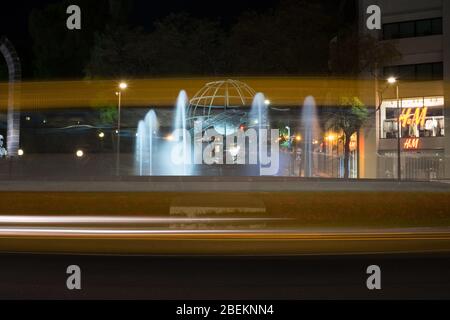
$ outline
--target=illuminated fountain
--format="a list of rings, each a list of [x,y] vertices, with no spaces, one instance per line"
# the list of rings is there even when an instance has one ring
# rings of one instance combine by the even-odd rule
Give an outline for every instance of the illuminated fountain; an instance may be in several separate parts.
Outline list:
[[[145,175],[153,175],[153,160],[154,150],[156,146],[157,140],[156,140],[158,128],[159,126],[156,114],[154,110],[150,110],[147,114],[144,119],[139,122],[136,137],[136,167],[140,176]]]
[[[188,176],[198,173],[208,175],[214,172],[219,175],[228,174],[223,171],[223,167],[213,166],[221,163],[215,161],[212,165],[203,161],[203,153],[206,148],[221,144],[222,153],[229,152],[233,158],[237,158],[239,149],[231,142],[229,149],[226,145],[226,137],[235,135],[240,128],[250,128],[255,130],[254,138],[259,137],[258,141],[251,141],[249,136],[249,144],[255,143],[247,157],[252,153],[252,159],[258,159],[259,163],[253,162],[248,167],[235,163],[240,171],[244,174],[260,175],[266,166],[268,156],[261,159],[258,155],[267,154],[267,143],[269,138],[265,129],[268,129],[268,109],[264,95],[253,90],[244,83],[232,79],[208,83],[189,101],[186,91],[181,90],[177,98],[172,118],[167,123],[161,113],[161,131],[169,130],[168,135],[163,138],[158,134],[159,127],[158,120],[154,111],[150,111],[143,121],[139,121],[136,138],[135,160],[135,170],[137,175]],[[222,136],[222,141],[214,135],[214,140],[208,141],[202,135],[211,130]],[[222,155],[219,151],[213,151],[219,160]],[[224,168],[235,174],[237,168]]]
[[[254,98],[252,104],[250,114],[250,120],[251,126],[257,129],[258,135],[258,159],[260,175],[261,175],[261,156],[266,154],[266,150],[263,148],[267,148],[267,130],[262,129],[268,129],[268,110],[265,97],[263,93],[257,93]]]
[[[314,176],[313,149],[315,138],[316,140],[320,133],[320,128],[318,122],[317,112],[315,99],[309,95],[305,100],[303,105],[301,122],[302,124],[304,134],[303,138],[304,142],[304,148],[303,152],[304,162],[303,160],[304,168],[304,177],[310,178]]]
[[[190,175],[192,171],[190,146],[192,142],[189,137],[187,130],[186,111],[189,101],[185,91],[181,90],[178,96],[175,109],[175,114],[173,126],[172,143],[171,153],[171,158],[173,166],[170,175]]]

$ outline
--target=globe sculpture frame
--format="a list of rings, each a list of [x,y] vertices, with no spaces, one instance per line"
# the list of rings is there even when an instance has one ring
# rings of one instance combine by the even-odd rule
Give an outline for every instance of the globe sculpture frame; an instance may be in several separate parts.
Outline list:
[[[201,121],[202,125],[202,130],[213,128],[218,132],[222,134],[231,134],[242,125],[248,123],[248,114],[253,100],[257,92],[247,84],[237,80],[228,79],[226,80],[216,81],[207,83],[203,88],[198,91],[190,101],[187,112],[187,119],[188,125],[192,128],[196,121]]]

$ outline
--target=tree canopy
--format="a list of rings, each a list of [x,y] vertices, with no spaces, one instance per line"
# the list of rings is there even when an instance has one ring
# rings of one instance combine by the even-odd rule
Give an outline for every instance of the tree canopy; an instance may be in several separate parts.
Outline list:
[[[90,58],[92,48],[94,44],[94,34],[103,30],[107,21],[112,19],[108,12],[103,9],[108,6],[108,0],[76,0],[72,1],[66,0],[64,1],[50,4],[43,8],[39,9],[34,9],[31,13],[29,19],[29,30],[32,40],[34,76],[40,78],[78,78],[84,76],[84,70],[86,65]],[[72,4],[76,4],[83,8],[82,21],[82,29],[75,31],[69,31],[65,28],[67,15],[66,12],[67,7]]]
[[[49,5],[43,9],[35,10],[30,17],[30,30],[33,42],[35,76],[60,78],[86,76],[93,78],[115,77],[125,75],[129,77],[179,75],[255,75],[259,74],[298,75],[327,74],[328,67],[329,42],[339,28],[337,10],[339,2],[310,1],[302,0],[283,0],[273,9],[245,12],[233,22],[224,25],[219,17],[207,18],[194,17],[184,13],[174,13],[153,23],[153,27],[148,30],[127,22],[127,8],[123,8],[124,0],[104,0],[94,1],[84,0],[72,1],[70,4],[79,4],[82,8],[82,31],[70,32],[59,26],[65,24],[65,7],[70,3],[66,0],[62,3]]]
[[[339,75],[356,76],[365,71],[375,75],[375,70],[380,66],[388,64],[401,56],[394,43],[381,41],[368,34],[361,34],[356,30],[349,28],[344,28],[339,33],[331,42],[330,49],[330,58],[329,63],[330,71],[335,75]]]

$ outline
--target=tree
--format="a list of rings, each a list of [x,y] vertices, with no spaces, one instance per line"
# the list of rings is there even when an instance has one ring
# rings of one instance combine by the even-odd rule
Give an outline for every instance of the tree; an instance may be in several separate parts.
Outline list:
[[[331,114],[330,113],[329,119],[326,123],[327,130],[333,130],[337,132],[342,132],[344,140],[344,178],[348,180],[349,176],[350,144],[352,135],[356,133],[357,134],[370,116],[366,107],[359,98],[355,97],[347,98],[349,97],[342,97],[338,109]]]
[[[381,41],[368,34],[361,34],[353,28],[345,28],[331,41],[330,50],[329,67],[332,75],[339,76],[345,76],[353,78],[358,77],[364,72],[368,72],[377,81],[377,72],[380,66],[386,65],[393,61],[400,58],[401,54],[397,49],[394,42],[389,42]],[[331,114],[331,119],[327,122],[327,126],[343,132],[345,143],[344,151],[345,155],[345,178],[349,177],[350,138],[354,133],[358,133],[361,128],[369,117],[369,112],[358,98],[345,98],[341,100],[338,112]],[[351,85],[347,81],[344,88],[339,88],[348,92],[358,92],[358,85],[355,81]]]
[[[99,122],[104,125],[108,125],[110,126],[116,123],[118,116],[118,111],[117,107],[113,106],[107,106],[105,107],[101,107],[98,109],[99,113]]]
[[[132,29],[124,26],[110,27],[108,26],[104,32],[95,34],[95,44],[92,50],[89,61],[84,69],[85,73],[88,78],[123,78],[138,77],[144,75],[148,72],[152,55],[148,45],[148,40],[141,29]]]
[[[154,55],[156,73],[160,74],[179,75],[216,75],[224,71],[224,43],[225,33],[218,22],[196,18],[184,13],[178,14],[171,14],[155,24],[155,30],[150,36],[150,40]]]
[[[94,34],[98,31],[103,30],[107,24],[112,19],[108,10],[110,2],[107,0],[99,0],[95,1],[89,0],[66,0],[56,3],[52,3],[42,8],[34,9],[31,13],[29,19],[29,30],[32,40],[34,76],[44,78],[78,78],[83,76],[85,66],[90,56],[91,50],[94,40]],[[70,31],[66,28],[66,20],[68,16],[66,13],[67,6],[75,4],[82,8],[82,30]]]
[[[336,2],[325,3],[321,1],[293,0],[282,0],[276,8],[261,12],[248,12],[241,15],[236,22],[228,29],[217,20],[213,20],[197,18],[184,13],[171,14],[155,23],[153,32],[147,33],[134,29],[113,27],[98,33],[86,73],[91,77],[109,77],[124,74],[132,76],[168,76],[201,75],[216,76],[225,74],[246,75],[287,75],[326,74],[328,70],[329,41],[336,27],[336,21],[333,17]]]
[[[401,57],[401,53],[397,49],[394,42],[381,41],[368,34],[362,34],[352,29],[344,29],[335,37],[330,46],[330,52],[329,67],[332,74],[340,76],[359,76],[362,72],[367,71],[375,76],[376,71],[379,67],[387,64]]]
[[[127,77],[197,75],[217,75],[223,73],[225,69],[223,44],[225,36],[218,23],[203,19],[195,18],[183,13],[178,14],[171,14],[155,23],[154,31],[150,33],[145,33],[140,29],[133,29],[123,26],[108,28],[104,32],[97,34],[95,44],[86,71],[88,77],[118,77],[126,75]]]
[[[333,14],[328,14],[336,3],[332,5],[317,1],[293,0],[282,0],[277,8],[262,13],[254,12],[244,13],[232,28],[230,33],[229,44],[230,59],[233,73],[258,74],[300,75],[327,73],[327,63],[329,48],[329,40],[332,36],[335,22],[332,18]]]

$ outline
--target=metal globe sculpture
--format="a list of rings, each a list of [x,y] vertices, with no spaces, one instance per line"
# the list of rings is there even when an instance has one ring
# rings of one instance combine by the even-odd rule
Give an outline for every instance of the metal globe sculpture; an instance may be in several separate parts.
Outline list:
[[[247,122],[249,108],[250,108],[254,97],[256,93],[250,86],[240,81],[228,79],[229,80],[217,81],[208,83],[201,89],[200,89],[190,101],[187,114],[189,125],[193,126],[196,121],[201,121],[203,130],[213,128],[219,133],[225,135],[232,134]]]

